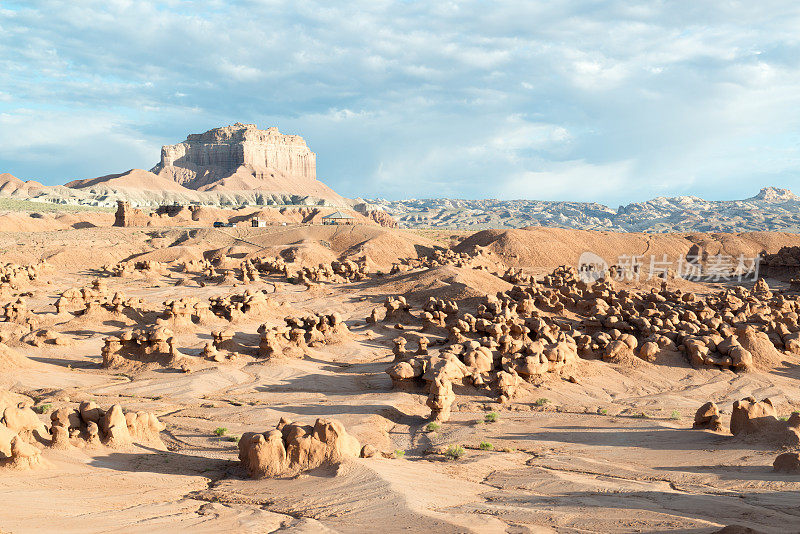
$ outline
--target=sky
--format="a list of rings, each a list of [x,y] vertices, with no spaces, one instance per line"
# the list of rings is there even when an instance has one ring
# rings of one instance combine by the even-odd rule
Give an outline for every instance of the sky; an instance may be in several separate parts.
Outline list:
[[[181,142],[187,135],[240,121],[303,136],[317,156],[317,176],[344,196],[394,199],[443,197],[596,201],[612,206],[659,196],[695,195],[714,200],[751,197],[765,186],[800,188],[800,2],[785,1],[504,1],[466,0],[457,2],[360,0],[336,2],[297,0],[165,0],[0,0],[0,171],[51,185],[156,165],[161,145]]]

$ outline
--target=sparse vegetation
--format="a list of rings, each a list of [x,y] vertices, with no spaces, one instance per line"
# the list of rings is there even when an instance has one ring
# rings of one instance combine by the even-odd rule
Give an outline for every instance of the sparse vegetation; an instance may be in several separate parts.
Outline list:
[[[35,407],[34,410],[35,411],[40,414],[45,414],[49,412],[53,406],[49,403],[45,403]]]
[[[429,422],[426,426],[426,431],[429,432],[434,432],[438,431],[441,427],[441,424],[440,424],[436,422]]]
[[[454,445],[449,447],[445,453],[446,457],[453,460],[457,460],[464,455],[464,448],[459,445]]]
[[[498,421],[499,417],[497,413],[495,412],[490,412],[485,415],[484,422],[489,423],[493,423]]]
[[[482,450],[492,450],[494,449],[493,445],[489,442],[485,441],[482,441],[478,447]]]
[[[404,452],[406,451],[402,450],[399,449],[394,451],[394,456],[396,459],[400,459],[404,457],[406,453]]]
[[[225,437],[224,440],[229,442],[238,443],[240,440],[240,436],[231,435]]]
[[[219,427],[215,429],[214,432],[217,436],[221,437],[227,434],[228,430],[227,428],[223,427]]]
[[[672,410],[670,418],[673,420],[677,420],[681,419],[681,415],[679,411],[677,410]]]
[[[541,407],[545,405],[549,402],[547,398],[538,398],[534,403],[535,406]]]
[[[646,419],[649,418],[647,414],[643,412],[639,412],[641,413],[634,414],[633,417],[638,418]]]
[[[0,200],[0,209],[7,211],[19,211],[39,213],[52,212],[81,212],[85,211],[94,212],[114,212],[116,208],[85,205],[62,204],[51,202],[41,201],[43,202],[4,198]]]
[[[603,408],[599,410],[599,413],[602,415],[606,415],[608,414],[608,410],[604,408]]]
[[[784,422],[788,421],[788,416],[782,416],[778,418],[780,419],[779,420],[783,421]]]

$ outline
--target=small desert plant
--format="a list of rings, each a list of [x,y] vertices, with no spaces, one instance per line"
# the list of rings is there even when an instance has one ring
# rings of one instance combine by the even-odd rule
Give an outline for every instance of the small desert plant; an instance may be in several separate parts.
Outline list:
[[[238,436],[230,435],[232,436],[226,436],[224,439],[229,442],[237,443],[240,441],[240,437]]]
[[[399,449],[394,451],[394,456],[396,459],[400,459],[404,457],[405,455],[405,451]]]
[[[464,447],[454,445],[449,447],[445,453],[445,456],[450,459],[457,460],[464,454]]]
[[[782,416],[778,418],[780,419],[778,420],[784,421],[784,422],[788,421],[788,416]]]
[[[492,444],[486,441],[482,441],[479,446],[480,449],[483,450],[491,450],[494,448]]]
[[[499,417],[497,413],[495,412],[490,412],[485,415],[484,421],[488,423],[493,423],[498,421]]]
[[[679,411],[677,410],[672,410],[670,418],[673,420],[677,420],[681,419],[681,415]]]
[[[429,422],[426,426],[426,430],[429,432],[434,432],[438,431],[441,427],[441,424],[440,424],[436,422]]]
[[[46,403],[38,406],[34,408],[34,411],[41,414],[45,414],[49,412],[52,407],[52,405],[48,403]]]
[[[540,407],[545,405],[549,402],[548,399],[544,398],[538,398],[534,403],[535,405]]]
[[[221,437],[225,435],[228,431],[228,429],[224,427],[219,427],[215,429],[214,432],[216,435]]]
[[[603,408],[599,410],[599,413],[602,415],[606,415],[608,414],[608,410],[604,408]]]

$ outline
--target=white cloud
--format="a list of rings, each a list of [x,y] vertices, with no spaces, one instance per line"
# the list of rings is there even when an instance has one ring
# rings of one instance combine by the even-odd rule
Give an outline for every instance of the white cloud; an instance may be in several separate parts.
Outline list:
[[[66,176],[74,177],[97,176],[119,172],[135,167],[149,168],[157,162],[160,144],[143,136],[132,124],[120,122],[112,114],[82,111],[76,112],[50,112],[45,114],[36,109],[15,109],[10,112],[0,113],[0,161],[10,160],[39,166],[45,171],[53,172],[60,168],[75,169]],[[47,174],[31,173],[20,178],[48,178]],[[14,169],[6,169],[14,174]]]
[[[579,196],[612,204],[662,194],[699,194],[715,197],[749,196],[775,179],[800,191],[800,59],[800,4],[786,0],[766,0],[758,3],[636,2],[579,0],[571,3],[497,1],[490,8],[480,0],[438,3],[355,0],[344,4],[307,0],[256,0],[199,2],[140,0],[31,0],[0,10],[0,92],[0,170],[57,183],[81,173],[106,172],[155,163],[160,143],[181,141],[186,134],[241,120],[304,135],[318,155],[319,175],[333,187],[351,196]],[[98,153],[120,169],[100,169],[90,161]]]
[[[218,68],[221,74],[231,77],[234,80],[240,82],[252,82],[264,78],[265,74],[260,69],[240,64],[235,64],[226,58],[224,58],[219,61]]]
[[[519,199],[532,198],[550,200],[581,201],[593,201],[598,198],[608,197],[611,193],[630,186],[635,177],[631,173],[633,166],[630,161],[605,164],[593,164],[578,160],[550,164],[547,169],[532,171],[525,171],[509,177],[503,181],[499,191],[499,197],[503,199]]]

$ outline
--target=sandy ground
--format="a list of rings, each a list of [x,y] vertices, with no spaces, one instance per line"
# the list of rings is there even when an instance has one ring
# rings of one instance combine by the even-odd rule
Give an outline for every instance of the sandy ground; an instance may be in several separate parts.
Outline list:
[[[181,230],[95,229],[0,235],[6,261],[34,261],[46,254],[58,267],[20,290],[32,292],[27,304],[45,325],[69,338],[68,346],[9,343],[31,361],[27,367],[0,370],[0,386],[58,407],[90,399],[105,407],[120,402],[126,409],[154,411],[168,427],[161,435],[167,450],[141,446],[44,451],[45,466],[28,471],[0,470],[0,531],[5,532],[488,532],[713,532],[733,523],[772,533],[800,532],[800,476],[772,473],[772,462],[779,451],[772,445],[689,428],[696,408],[713,399],[728,416],[733,402],[749,395],[772,398],[782,416],[800,408],[800,358],[788,356],[784,365],[770,373],[692,369],[679,353],[669,364],[626,366],[591,360],[579,362],[575,384],[555,377],[528,384],[511,405],[503,406],[479,390],[460,390],[452,419],[435,431],[428,431],[425,393],[395,391],[385,370],[392,360],[391,341],[399,332],[389,324],[366,325],[364,317],[410,278],[424,279],[425,272],[377,277],[364,282],[306,288],[275,277],[247,285],[193,283],[193,276],[170,270],[159,276],[104,277],[110,288],[157,308],[163,301],[184,296],[207,298],[256,289],[266,290],[277,306],[267,315],[229,325],[243,345],[257,347],[259,324],[279,324],[287,313],[341,312],[353,334],[344,342],[310,349],[303,359],[259,360],[245,354],[227,363],[208,362],[189,374],[154,366],[124,373],[100,368],[103,337],[121,330],[120,320],[109,317],[91,321],[55,316],[54,299],[67,288],[85,286],[100,275],[99,265],[178,246],[195,247],[197,255],[221,248],[244,256],[258,247],[205,234],[182,239]],[[213,431],[223,426],[229,435],[272,429],[281,417],[312,424],[317,417],[337,418],[361,441],[384,451],[405,451],[403,457],[358,459],[291,478],[250,481],[237,461],[237,446]],[[175,333],[180,352],[196,357],[210,337],[210,326]],[[456,461],[433,453],[448,445],[463,445],[466,454]],[[259,247],[299,246],[297,236],[256,242]],[[397,242],[433,246],[426,238],[402,233]],[[496,422],[483,422],[489,411],[499,414]],[[343,252],[357,246],[348,242],[338,248]],[[96,242],[95,250],[74,245]]]

